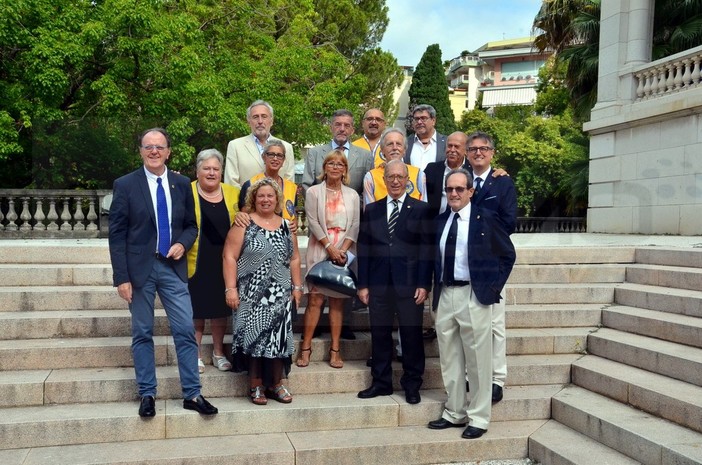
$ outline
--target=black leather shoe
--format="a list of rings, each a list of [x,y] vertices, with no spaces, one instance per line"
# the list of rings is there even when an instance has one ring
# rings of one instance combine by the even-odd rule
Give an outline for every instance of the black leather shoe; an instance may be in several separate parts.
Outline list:
[[[406,400],[408,404],[417,404],[421,402],[421,397],[419,392],[417,391],[406,391]]]
[[[431,328],[429,328],[423,332],[423,339],[426,340],[430,341],[436,338],[437,336],[435,329]]]
[[[362,399],[374,398],[378,396],[383,396],[392,395],[393,393],[392,389],[388,390],[389,389],[383,389],[375,385],[371,385],[370,387],[366,389],[359,392],[357,396]]]
[[[433,429],[445,429],[453,427],[464,427],[467,423],[452,423],[444,418],[440,418],[433,421],[428,422],[428,428]]]
[[[206,415],[213,415],[218,413],[218,409],[210,403],[201,395],[192,400],[183,399],[183,406],[185,409],[194,410],[201,414]]]
[[[341,339],[350,340],[356,340],[356,336],[353,332],[348,326],[344,325],[341,330],[341,334],[340,335]]]
[[[139,410],[139,416],[144,417],[154,417],[156,413],[155,408],[155,400],[153,396],[145,396],[141,398]]]
[[[469,439],[473,439],[481,437],[487,430],[471,426],[468,426],[464,431],[462,434],[462,438]]]
[[[493,384],[492,387],[492,403],[496,403],[501,401],[503,398],[503,388],[497,384]]]

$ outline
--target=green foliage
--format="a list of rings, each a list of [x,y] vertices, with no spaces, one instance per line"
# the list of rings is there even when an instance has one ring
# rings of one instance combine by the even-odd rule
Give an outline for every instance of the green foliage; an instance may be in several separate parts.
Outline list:
[[[568,109],[561,114],[546,118],[534,113],[534,108],[529,106],[506,106],[497,108],[494,117],[487,116],[481,109],[464,112],[458,129],[466,132],[481,131],[488,133],[495,139],[496,152],[492,165],[503,168],[513,177],[518,194],[518,205],[523,216],[555,216],[568,214],[582,215],[586,206],[582,201],[582,192],[566,188],[574,182],[574,169],[588,162],[588,139],[581,131],[580,124],[572,119],[572,110]],[[587,197],[587,173],[585,179],[585,200]]]
[[[436,121],[436,130],[443,134],[449,134],[455,131],[456,125],[450,103],[444,68],[441,59],[441,50],[438,44],[428,46],[414,72],[411,85],[409,89],[410,109],[419,104],[430,104],[436,109],[437,116]]]
[[[0,185],[10,187],[110,187],[112,179],[139,163],[134,137],[147,127],[164,126],[174,139],[170,167],[189,173],[197,151],[211,146],[224,151],[229,140],[249,133],[244,111],[254,99],[266,99],[275,107],[274,133],[298,146],[321,142],[329,137],[326,119],[336,108],[348,108],[360,113],[363,106],[377,106],[391,115],[394,110],[390,96],[403,75],[393,56],[376,48],[387,26],[387,8],[384,0],[335,1],[315,0],[253,2],[249,0],[144,0],[0,0]]]

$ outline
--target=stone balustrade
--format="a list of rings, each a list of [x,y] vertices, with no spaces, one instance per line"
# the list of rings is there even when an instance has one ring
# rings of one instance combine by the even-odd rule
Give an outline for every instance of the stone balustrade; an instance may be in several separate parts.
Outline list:
[[[702,76],[702,46],[646,64],[633,70],[636,83],[636,101],[642,101],[698,87]]]
[[[107,237],[108,228],[107,215],[111,198],[111,190],[46,190],[24,189],[0,189],[0,239],[29,238],[88,238]],[[585,218],[577,217],[519,217],[515,233],[586,233]],[[308,231],[304,207],[299,205],[297,209],[299,235],[306,235]]]
[[[28,189],[0,189],[0,238],[84,238],[107,237],[107,218],[103,211],[103,203],[106,197],[111,198],[111,190],[50,190]]]

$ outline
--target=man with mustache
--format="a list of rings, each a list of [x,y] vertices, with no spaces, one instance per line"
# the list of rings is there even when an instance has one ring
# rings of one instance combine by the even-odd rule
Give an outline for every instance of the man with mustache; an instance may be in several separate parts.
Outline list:
[[[374,159],[374,167],[377,168],[386,161],[380,146],[380,139],[386,127],[386,123],[384,115],[382,111],[378,109],[369,109],[364,115],[362,122],[363,134],[360,138],[353,142],[353,145],[364,149],[370,151]]]

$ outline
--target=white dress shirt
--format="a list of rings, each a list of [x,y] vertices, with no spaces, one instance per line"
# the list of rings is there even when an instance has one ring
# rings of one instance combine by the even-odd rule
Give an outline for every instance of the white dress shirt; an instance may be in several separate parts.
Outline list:
[[[160,177],[162,180],[162,185],[165,192],[168,214],[168,221],[170,226],[172,223],[172,205],[170,189],[168,182],[168,169],[166,168],[163,174],[160,176],[156,176],[144,167],[144,168],[151,197],[158,231],[158,217],[156,193],[158,185],[157,180]],[[172,235],[172,228],[169,228],[169,231]],[[156,249],[158,251],[158,244]]]
[[[442,233],[440,241],[440,249],[442,261],[442,271],[444,267],[444,262],[446,242],[450,227],[453,221],[454,215],[459,214],[456,244],[456,249],[454,269],[454,279],[458,281],[470,281],[470,275],[468,263],[468,235],[471,207],[469,202],[465,207],[457,212],[453,212],[449,215]]]

